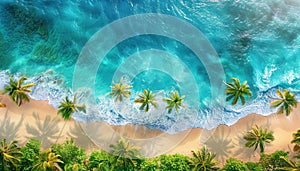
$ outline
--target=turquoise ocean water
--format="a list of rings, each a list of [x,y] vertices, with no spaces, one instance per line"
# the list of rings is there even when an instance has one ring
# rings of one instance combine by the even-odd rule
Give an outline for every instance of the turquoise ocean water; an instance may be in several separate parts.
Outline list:
[[[42,100],[48,100],[55,108],[65,95],[71,95],[73,78],[74,72],[78,57],[84,46],[93,35],[107,25],[122,18],[138,14],[157,13],[173,16],[194,26],[207,38],[218,55],[225,74],[224,80],[229,81],[231,77],[237,77],[242,81],[247,80],[254,95],[245,106],[215,105],[210,105],[210,101],[217,101],[221,99],[212,99],[211,86],[205,65],[200,61],[190,48],[178,41],[165,36],[149,34],[129,38],[115,45],[107,54],[99,66],[97,73],[91,75],[96,77],[95,82],[86,82],[87,86],[92,84],[96,87],[91,91],[95,96],[95,103],[88,103],[88,114],[76,113],[74,119],[80,121],[99,121],[103,120],[116,125],[123,125],[127,123],[142,124],[171,133],[175,133],[193,127],[212,128],[220,124],[233,124],[240,118],[252,113],[267,115],[275,111],[269,108],[269,96],[274,96],[277,88],[287,88],[296,93],[299,100],[300,87],[300,0],[221,0],[177,1],[149,0],[142,1],[134,0],[118,1],[104,0],[89,0],[85,1],[73,0],[39,1],[20,0],[16,1],[2,0],[0,4],[0,71],[1,88],[10,74],[29,76],[29,81],[37,83],[31,98]],[[177,114],[173,113],[169,114],[155,110],[145,113],[138,111],[137,106],[126,100],[123,105],[113,103],[107,95],[115,72],[131,55],[146,51],[150,49],[160,50],[177,57],[182,61],[192,74],[198,88],[189,92],[199,92],[199,98],[195,104],[186,99],[187,107]],[[158,94],[158,99],[171,90],[183,88],[176,80],[166,73],[158,70],[154,70],[141,64],[146,69],[136,75],[131,82],[133,86],[133,100],[137,92],[149,87]],[[180,77],[181,73],[180,65],[170,69]],[[90,77],[88,68],[82,72],[84,77]],[[103,37],[104,42],[111,37]],[[87,94],[81,93],[85,98]],[[219,95],[224,98],[224,93]]]

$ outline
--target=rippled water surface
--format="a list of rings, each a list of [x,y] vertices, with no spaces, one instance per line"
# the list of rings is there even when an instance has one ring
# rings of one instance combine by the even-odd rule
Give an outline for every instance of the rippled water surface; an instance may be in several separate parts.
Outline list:
[[[75,113],[74,118],[79,121],[97,121],[104,120],[112,124],[121,125],[128,123],[142,124],[171,133],[173,133],[193,127],[200,127],[211,128],[223,123],[232,124],[242,117],[250,113],[269,114],[275,111],[269,109],[268,96],[272,96],[277,88],[289,88],[299,96],[300,84],[300,1],[296,0],[223,0],[179,1],[149,0],[145,1],[129,0],[125,1],[93,0],[82,1],[76,0],[36,1],[0,1],[0,73],[1,87],[10,74],[25,75],[38,84],[31,96],[35,99],[48,99],[53,106],[57,107],[63,96],[71,95],[73,79],[81,79],[73,78],[76,62],[83,47],[94,34],[109,24],[122,18],[138,14],[157,13],[175,17],[194,26],[203,33],[217,53],[224,73],[224,80],[228,81],[232,77],[237,77],[242,81],[247,80],[254,95],[245,106],[211,105],[215,101],[220,102],[225,94],[220,94],[218,99],[213,99],[211,90],[215,88],[211,83],[206,67],[193,51],[183,43],[166,36],[149,34],[135,36],[127,39],[115,45],[105,56],[98,68],[97,73],[91,73],[91,77],[95,77],[95,82],[83,82],[88,85],[95,85],[93,90],[88,89],[89,93],[95,95],[92,100],[85,97],[90,97],[83,87],[77,92],[88,105],[88,114]],[[137,93],[145,88],[150,88],[157,93],[158,100],[163,98],[164,94],[174,89],[182,89],[188,93],[198,92],[199,97],[196,104],[187,96],[186,102],[187,107],[178,113],[167,114],[164,109],[165,105],[161,103],[159,109],[146,113],[138,111],[138,106],[131,103]],[[139,64],[144,70],[136,75],[132,80],[133,92],[131,99],[121,104],[116,104],[112,102],[107,94],[116,71],[132,56],[136,59],[144,59]],[[168,53],[172,58],[181,61],[180,65],[172,64],[168,71],[173,73],[176,78],[161,70],[151,68],[153,63],[162,66],[167,66],[167,61],[145,60],[155,54],[152,49]],[[184,86],[189,83],[180,84],[180,80],[184,80],[184,73],[190,73],[197,86],[196,89],[187,90]],[[83,68],[82,72],[85,77],[89,77],[89,68]],[[103,42],[111,39],[110,34],[103,38]],[[124,32],[128,29],[136,29],[124,27]],[[140,55],[148,50],[148,54]],[[167,27],[165,33],[171,30]]]

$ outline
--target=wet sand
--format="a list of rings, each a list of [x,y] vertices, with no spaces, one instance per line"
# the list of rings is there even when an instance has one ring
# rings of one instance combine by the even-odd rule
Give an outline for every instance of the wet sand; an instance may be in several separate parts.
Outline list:
[[[244,147],[245,141],[241,137],[255,125],[265,127],[274,132],[275,141],[266,146],[265,153],[270,153],[276,150],[281,150],[290,151],[293,146],[289,143],[292,139],[292,133],[296,132],[299,128],[300,118],[300,107],[294,110],[290,116],[272,114],[268,116],[263,116],[256,114],[251,114],[241,119],[232,126],[221,125],[212,130],[204,130],[199,128],[191,129],[172,135],[156,130],[152,130],[142,125],[138,125],[112,126],[104,122],[84,123],[78,123],[73,120],[65,121],[56,113],[57,111],[46,101],[37,101],[33,100],[19,107],[15,104],[6,96],[2,96],[2,102],[6,104],[7,108],[0,108],[0,138],[5,138],[10,141],[17,140],[21,146],[31,138],[35,138],[41,141],[43,148],[48,148],[53,143],[61,143],[70,138],[74,139],[75,143],[81,147],[86,149],[88,153],[92,150],[99,149],[109,150],[109,145],[116,142],[121,136],[126,138],[136,145],[141,147],[141,151],[145,156],[150,157],[156,156],[163,153],[171,154],[178,153],[186,155],[191,155],[191,150],[196,150],[205,145],[213,152],[217,154],[217,159],[221,162],[218,164],[222,164],[230,157],[234,157],[246,161],[258,161],[260,155],[252,150]]]

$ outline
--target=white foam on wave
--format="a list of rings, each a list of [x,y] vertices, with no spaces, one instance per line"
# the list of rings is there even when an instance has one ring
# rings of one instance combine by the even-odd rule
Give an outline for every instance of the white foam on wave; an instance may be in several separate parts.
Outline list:
[[[79,122],[84,122],[105,121],[110,124],[115,125],[124,125],[129,123],[134,124],[141,124],[153,129],[158,129],[168,133],[173,134],[191,128],[202,128],[211,129],[216,127],[221,124],[231,125],[235,123],[240,119],[252,113],[260,114],[265,116],[270,114],[276,112],[276,109],[270,109],[269,102],[273,99],[269,97],[276,97],[276,90],[281,88],[279,87],[275,87],[259,93],[255,99],[247,102],[247,104],[243,106],[239,105],[233,106],[229,105],[223,106],[215,106],[204,109],[196,109],[186,104],[187,107],[182,109],[177,113],[173,112],[169,114],[165,108],[166,104],[161,101],[165,95],[164,91],[156,92],[156,98],[159,103],[158,110],[152,107],[149,112],[140,111],[138,104],[132,103],[133,99],[126,99],[121,103],[115,103],[108,94],[92,99],[91,96],[91,90],[84,89],[80,89],[76,92],[79,103],[85,103],[87,107],[87,112],[86,114],[79,112],[73,114],[74,119]],[[57,108],[60,102],[67,96],[71,97],[75,94],[64,83],[63,78],[50,70],[29,78],[28,78],[27,82],[34,83],[36,84],[29,96],[33,99],[38,100],[48,100],[50,105]],[[10,74],[9,71],[0,71],[0,88],[3,89],[4,85],[8,83]],[[296,99],[300,101],[300,91],[293,90],[297,93]],[[132,97],[136,97],[137,93],[132,91]],[[20,76],[20,74],[15,74],[15,78]]]

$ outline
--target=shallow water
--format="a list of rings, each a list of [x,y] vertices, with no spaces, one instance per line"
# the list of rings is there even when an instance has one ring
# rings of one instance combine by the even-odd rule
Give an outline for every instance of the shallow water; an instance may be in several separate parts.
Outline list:
[[[144,1],[100,1],[92,0],[84,1],[66,0],[36,2],[21,0],[16,2],[6,1],[1,1],[0,6],[0,69],[4,71],[0,73],[1,86],[9,73],[29,76],[30,80],[38,84],[31,96],[35,99],[48,99],[55,108],[65,95],[70,95],[75,91],[74,84],[74,79],[81,83],[80,89],[81,101],[88,104],[88,116],[77,112],[73,118],[79,121],[97,121],[104,120],[112,124],[121,125],[128,123],[142,124],[168,132],[173,133],[193,127],[211,128],[223,123],[232,124],[242,117],[250,113],[256,113],[267,115],[273,112],[269,107],[269,101],[268,94],[272,96],[277,88],[288,88],[299,95],[300,85],[300,20],[299,16],[300,4],[299,0],[268,0],[236,1],[232,0],[178,1],[156,1],[152,0]],[[194,50],[185,43],[164,35],[174,33],[193,40],[192,44],[205,41],[203,37],[193,37],[183,32],[180,27],[170,28],[162,23],[162,34],[143,34],[132,37],[115,44],[99,63],[96,67],[96,73],[91,73],[90,67],[80,67],[80,78],[75,74],[78,70],[80,54],[88,41],[99,31],[112,23],[133,15],[159,13],[174,17],[193,26],[203,33],[219,57],[213,63],[219,63],[222,68],[215,68],[225,73],[213,76],[228,81],[232,77],[237,77],[242,81],[247,80],[254,95],[245,106],[237,106],[223,105],[224,96],[218,88],[225,85],[213,85],[212,78],[209,74],[211,68],[205,64]],[[136,93],[148,87],[157,93],[158,99],[163,98],[164,94],[176,88],[187,95],[186,102],[187,108],[182,110],[177,114],[166,114],[162,102],[158,110],[152,110],[148,113],[138,111],[138,106],[129,101],[119,104],[113,103],[107,94],[110,90],[112,80],[118,81],[118,74],[127,61],[128,65],[133,64],[138,65],[141,70],[129,77],[134,88],[131,100],[135,98]],[[103,45],[121,34],[100,37]],[[121,32],[136,31],[138,27],[123,27]],[[134,71],[132,67],[125,67],[124,75]],[[160,21],[153,20],[153,30],[158,28],[155,24]],[[164,58],[153,58],[156,54]],[[81,89],[89,90],[90,94]],[[92,64],[96,61],[86,61]],[[212,95],[217,91],[218,96]],[[145,22],[139,25],[145,26]],[[169,58],[174,60],[165,60]]]

